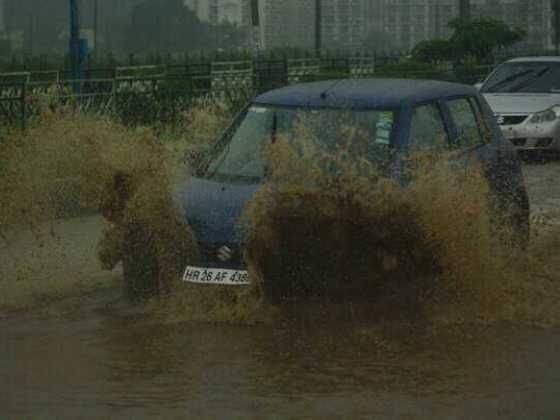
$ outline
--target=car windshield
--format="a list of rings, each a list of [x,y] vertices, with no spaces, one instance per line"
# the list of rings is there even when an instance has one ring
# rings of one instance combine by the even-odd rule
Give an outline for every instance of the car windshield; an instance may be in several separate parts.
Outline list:
[[[352,153],[357,156],[365,157],[375,165],[388,162],[395,115],[393,111],[373,110],[312,109],[259,106],[255,105],[250,107],[237,125],[217,148],[206,170],[206,177],[233,180],[260,180],[265,176],[266,168],[265,150],[278,136],[282,136],[295,144],[302,135],[301,127],[307,135],[319,140],[320,146],[329,151],[349,141],[348,129],[352,130]]]
[[[501,66],[490,78],[485,84],[482,89],[482,93],[547,93],[560,91],[560,63],[546,62],[519,62],[517,63],[509,63]]]

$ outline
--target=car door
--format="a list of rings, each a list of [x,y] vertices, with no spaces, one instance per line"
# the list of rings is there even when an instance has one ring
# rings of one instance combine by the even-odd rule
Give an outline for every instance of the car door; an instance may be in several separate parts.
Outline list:
[[[447,99],[443,102],[443,109],[450,121],[452,136],[452,147],[457,150],[457,156],[459,161],[467,165],[474,164],[481,164],[494,197],[498,199],[499,206],[503,209],[515,207],[516,217],[525,223],[530,209],[519,158],[496,131],[496,127],[492,127],[492,122],[487,120],[483,105],[473,96],[466,96]]]
[[[425,165],[443,158],[449,159],[456,165],[466,167],[470,165],[481,165],[486,169],[494,167],[497,162],[496,146],[493,142],[495,136],[486,123],[483,116],[483,111],[475,98],[470,96],[460,96],[441,99],[437,101],[417,104],[411,111],[408,144],[409,168],[418,164]],[[492,173],[491,169],[485,172]]]
[[[474,97],[465,96],[450,98],[442,101],[444,112],[446,112],[450,127],[452,148],[457,151],[459,156],[472,157],[479,161],[488,162],[492,155],[489,146],[492,141],[492,135],[486,126],[482,117],[482,111],[478,103]]]
[[[453,151],[452,155],[456,161],[468,166],[479,165],[484,169],[484,173],[490,177],[496,172],[496,168],[500,165],[500,142],[495,133],[485,119],[483,109],[475,96],[459,96],[443,99],[441,102],[442,110],[448,123],[450,134],[451,147]]]

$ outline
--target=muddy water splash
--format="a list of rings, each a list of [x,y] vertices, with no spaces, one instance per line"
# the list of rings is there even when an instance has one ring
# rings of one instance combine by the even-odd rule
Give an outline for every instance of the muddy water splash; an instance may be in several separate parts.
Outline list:
[[[560,313],[556,304],[560,295],[557,275],[548,268],[553,261],[543,259],[542,249],[550,248],[557,234],[554,230],[544,230],[526,254],[504,245],[499,239],[490,216],[487,182],[477,168],[462,169],[439,163],[425,156],[414,157],[413,181],[407,189],[378,177],[376,170],[364,162],[356,162],[343,147],[334,153],[326,153],[317,146],[317,142],[304,139],[309,144],[297,150],[285,139],[279,139],[269,152],[273,162],[271,181],[259,191],[248,207],[245,218],[251,232],[247,256],[258,268],[262,278],[261,289],[273,299],[283,300],[304,297],[326,298],[332,302],[349,296],[378,302],[372,306],[362,305],[362,311],[390,316],[394,312],[428,320],[443,325],[462,323],[493,323],[503,321],[536,323],[541,325],[558,324]],[[500,227],[502,231],[512,229],[508,225]]]
[[[194,238],[170,199],[176,182],[183,182],[187,175],[179,158],[191,144],[203,145],[224,126],[222,110],[214,118],[211,109],[190,114],[185,136],[200,135],[190,143],[185,138],[167,147],[148,129],[130,130],[112,122],[72,113],[47,114],[24,134],[11,133],[2,145],[1,194],[0,230],[7,239],[24,226],[39,234],[55,219],[88,208],[100,208],[109,222],[98,248],[103,266],[109,270],[122,261],[131,292],[169,292],[165,298],[156,299],[150,306],[157,320],[254,321],[270,320],[279,308],[262,303],[272,279],[289,280],[289,297],[328,297],[316,307],[319,313],[336,313],[353,321],[359,312],[383,319],[391,312],[430,319],[439,323],[521,321],[542,324],[557,324],[560,318],[556,303],[560,294],[551,251],[558,246],[558,228],[542,224],[529,252],[521,255],[503,247],[490,235],[485,182],[476,171],[458,173],[424,159],[412,185],[405,192],[392,182],[380,178],[369,162],[352,160],[347,146],[326,154],[301,134],[303,147],[297,152],[280,138],[269,152],[273,181],[264,185],[247,207],[243,221],[249,232],[247,259],[254,283],[249,289],[203,288],[181,284],[177,281],[186,262],[198,258]],[[328,292],[344,298],[359,294],[377,303],[341,305]],[[315,307],[310,302],[296,307]],[[27,280],[33,282],[34,274],[27,274]]]
[[[55,113],[46,111],[24,133],[15,130],[5,133],[0,149],[0,232],[5,250],[17,250],[21,237],[31,232],[40,247],[57,248],[57,243],[66,239],[57,236],[59,220],[86,214],[101,212],[107,222],[98,245],[99,257],[104,268],[112,269],[122,261],[126,272],[133,269],[127,260],[138,248],[149,248],[155,256],[160,274],[157,278],[157,289],[168,290],[167,280],[176,274],[177,266],[196,252],[190,231],[172,204],[170,194],[176,182],[184,182],[188,177],[188,170],[182,162],[182,156],[189,147],[199,147],[210,137],[196,138],[190,143],[181,137],[167,138],[164,144],[150,128],[129,129],[106,118],[89,116],[72,109],[62,109]],[[18,259],[20,267],[11,271],[3,270],[2,290],[14,290],[4,300],[8,306],[25,306],[24,299],[16,299],[19,303],[10,305],[12,295],[19,296],[22,289],[39,290],[41,295],[57,294],[55,284],[59,282],[69,289],[73,282],[63,278],[46,283],[38,280],[44,277],[27,268],[32,265],[65,266],[67,258],[59,253],[43,253],[32,254],[29,260]],[[184,129],[185,135],[192,133],[197,123],[205,133],[223,126],[225,110],[216,107],[202,109],[184,116],[191,131]],[[36,300],[29,297],[29,305]],[[136,271],[141,273],[145,266]]]
[[[468,418],[508,417],[515,418],[555,418],[558,411],[558,353],[560,337],[557,329],[523,328],[521,323],[558,324],[560,231],[552,197],[560,198],[560,165],[527,168],[528,182],[535,210],[533,247],[524,255],[503,255],[484,250],[486,216],[479,213],[484,203],[434,176],[419,180],[410,197],[403,197],[391,183],[380,183],[372,190],[339,183],[324,194],[311,184],[302,185],[296,171],[291,182],[265,185],[248,208],[246,220],[253,233],[249,249],[253,272],[261,272],[266,255],[254,248],[260,241],[271,254],[279,250],[271,245],[284,229],[271,216],[294,212],[312,225],[316,217],[341,223],[338,233],[333,235],[331,227],[306,234],[317,239],[319,261],[351,251],[324,245],[319,239],[338,240],[363,229],[364,247],[379,236],[371,222],[383,215],[400,223],[378,230],[398,236],[404,229],[413,249],[422,243],[435,253],[437,264],[423,264],[431,284],[441,286],[445,293],[424,293],[411,315],[422,320],[387,321],[387,312],[402,313],[405,305],[339,304],[328,301],[284,304],[283,313],[262,310],[259,287],[243,291],[176,287],[174,295],[154,301],[147,312],[128,305],[113,291],[62,305],[47,300],[65,282],[72,291],[87,294],[88,284],[112,281],[114,276],[101,274],[91,258],[103,228],[99,217],[48,222],[56,211],[36,211],[46,200],[51,170],[35,168],[24,160],[20,167],[46,176],[38,179],[47,189],[36,188],[24,172],[21,202],[14,185],[2,182],[2,193],[14,202],[1,208],[6,239],[0,247],[0,306],[12,303],[15,288],[23,294],[29,285],[49,306],[48,314],[70,312],[72,318],[19,317],[1,321],[0,416],[8,418],[96,416],[153,417],[373,417],[434,418],[461,416]],[[44,127],[32,131],[30,155],[22,149],[10,155],[55,169],[62,156],[43,152],[39,140],[50,134],[52,144],[65,144],[64,135],[84,133],[71,127],[76,121],[56,121],[57,129]],[[147,213],[143,226],[160,223],[161,205],[169,203],[165,193],[156,201],[148,193],[134,202]],[[387,282],[398,277],[400,262],[386,252],[378,257],[384,271],[364,278]],[[453,220],[468,211],[482,233],[472,233],[481,250],[477,251]],[[281,322],[251,328],[174,320],[229,321],[237,319],[246,323],[264,319]],[[87,132],[114,140],[122,128],[106,122],[86,120],[96,128]],[[75,173],[89,167],[97,180],[104,165],[94,152],[88,159],[74,163]],[[132,142],[117,170],[130,168],[145,146]],[[346,193],[345,202],[359,228],[351,230],[354,219],[329,203]],[[493,323],[511,319],[511,327],[459,326],[461,322]],[[23,276],[4,275],[8,263],[15,263]],[[380,181],[363,169],[354,181]],[[303,251],[295,245],[281,250],[288,258]],[[17,174],[17,161],[4,161],[11,170],[1,174]],[[475,192],[485,190],[475,175],[471,185]],[[146,133],[121,131],[133,141]],[[92,197],[96,203],[103,190],[94,185]],[[23,224],[33,227],[34,235],[19,230]],[[112,185],[116,171],[101,179]],[[105,162],[113,162],[109,140]],[[309,212],[300,208],[308,199],[312,201]],[[391,236],[380,235],[392,250]],[[367,197],[380,199],[376,207]],[[54,271],[52,278],[44,278],[46,271]],[[170,246],[161,241],[162,253]],[[32,190],[31,199],[23,195]],[[313,259],[305,265],[319,264]]]

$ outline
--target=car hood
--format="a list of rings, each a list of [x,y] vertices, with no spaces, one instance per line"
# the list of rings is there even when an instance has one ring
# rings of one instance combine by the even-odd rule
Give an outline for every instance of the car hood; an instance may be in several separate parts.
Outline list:
[[[525,115],[530,114],[548,109],[553,106],[560,104],[560,94],[550,93],[537,94],[531,93],[485,93],[484,96],[495,114],[521,114]]]
[[[238,222],[246,204],[258,188],[258,184],[240,184],[224,183],[196,178],[191,178],[188,182],[178,188],[175,195],[175,199],[199,241],[208,244],[239,244],[243,236],[242,229]]]

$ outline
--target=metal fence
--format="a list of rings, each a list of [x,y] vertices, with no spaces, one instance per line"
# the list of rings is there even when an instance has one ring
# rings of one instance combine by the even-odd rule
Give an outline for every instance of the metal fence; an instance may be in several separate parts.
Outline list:
[[[55,71],[0,73],[0,124],[18,124],[24,127],[29,118],[39,113],[43,107],[75,106],[82,110],[112,115],[127,124],[134,125],[160,123],[173,123],[179,120],[182,113],[202,101],[222,101],[234,108],[240,107],[255,95],[264,91],[294,83],[337,78],[391,77],[424,78],[474,83],[489,73],[492,67],[456,68],[410,69],[388,61],[380,62],[373,57],[352,57],[348,58],[315,58],[217,62],[179,65],[159,65],[118,67],[110,71],[90,70],[81,80],[71,80],[62,72]]]

